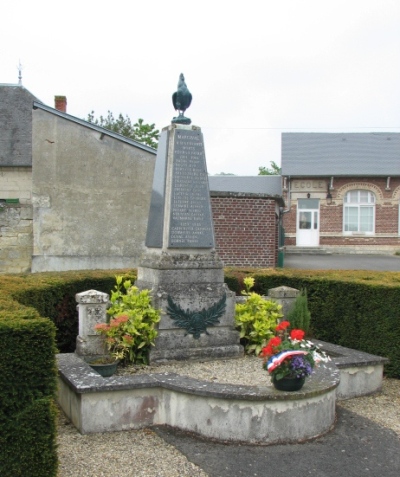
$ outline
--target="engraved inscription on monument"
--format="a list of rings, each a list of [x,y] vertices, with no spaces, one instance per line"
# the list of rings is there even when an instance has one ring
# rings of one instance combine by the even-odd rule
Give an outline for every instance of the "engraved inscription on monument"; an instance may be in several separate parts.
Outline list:
[[[169,239],[169,248],[209,248],[214,247],[214,239],[210,204],[210,200],[203,142],[201,131],[177,130],[175,135],[171,205]]]

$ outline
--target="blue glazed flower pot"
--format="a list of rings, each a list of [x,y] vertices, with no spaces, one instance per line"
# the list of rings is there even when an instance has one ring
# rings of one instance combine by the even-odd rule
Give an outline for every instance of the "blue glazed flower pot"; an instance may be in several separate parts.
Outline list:
[[[272,379],[272,382],[274,386],[277,390],[285,391],[289,392],[298,391],[302,388],[305,382],[305,377],[301,378],[291,377],[285,377],[279,380],[275,380],[275,375]]]

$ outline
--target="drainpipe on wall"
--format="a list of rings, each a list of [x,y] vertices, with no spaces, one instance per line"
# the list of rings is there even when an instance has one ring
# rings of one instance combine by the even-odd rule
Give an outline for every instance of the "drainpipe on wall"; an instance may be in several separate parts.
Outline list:
[[[278,225],[279,229],[278,230],[278,267],[283,269],[284,261],[284,233],[285,235],[283,224],[283,214],[290,212],[291,208],[291,180],[289,175],[288,180],[289,181],[288,188],[288,206],[287,210],[282,207],[279,208]]]
[[[290,212],[291,208],[291,179],[289,175],[288,178],[288,183],[289,181],[288,188],[288,195],[287,193],[288,201],[288,208],[286,209],[281,208],[283,209],[280,211],[282,215],[283,214]]]

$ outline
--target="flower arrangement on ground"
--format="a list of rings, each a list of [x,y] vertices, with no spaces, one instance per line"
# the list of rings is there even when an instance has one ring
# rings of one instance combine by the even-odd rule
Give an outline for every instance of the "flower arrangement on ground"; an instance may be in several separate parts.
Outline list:
[[[289,333],[290,322],[283,321],[277,325],[276,330],[277,336],[270,339],[266,346],[262,349],[261,354],[263,358],[263,367],[268,371],[272,378],[273,383],[286,378],[304,379],[312,374],[314,367],[320,362],[326,362],[330,361],[330,357],[312,342],[304,339],[305,333],[302,329],[292,329]]]

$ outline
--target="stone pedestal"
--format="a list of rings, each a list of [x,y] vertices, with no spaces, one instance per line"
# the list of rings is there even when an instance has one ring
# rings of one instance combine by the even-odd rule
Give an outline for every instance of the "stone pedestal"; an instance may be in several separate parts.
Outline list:
[[[84,292],[78,293],[75,297],[78,304],[77,306],[79,315],[79,333],[76,340],[76,354],[83,357],[103,356],[106,352],[104,341],[104,337],[98,334],[95,330],[95,324],[106,323],[107,317],[106,311],[109,300],[109,295],[95,290],[89,290]]]
[[[211,359],[242,356],[243,350],[239,343],[239,333],[235,330],[234,317],[235,294],[229,290],[224,282],[223,266],[214,249],[214,235],[203,140],[200,128],[195,126],[171,125],[163,130],[159,141],[146,241],[147,250],[141,260],[136,285],[141,289],[152,289],[153,305],[163,311],[158,329],[159,334],[150,354],[150,363],[161,363],[170,360],[195,359]]]
[[[292,308],[297,297],[300,292],[299,290],[285,286],[281,286],[276,288],[270,289],[268,291],[268,298],[276,302],[282,306],[282,313],[286,319],[288,313]]]

